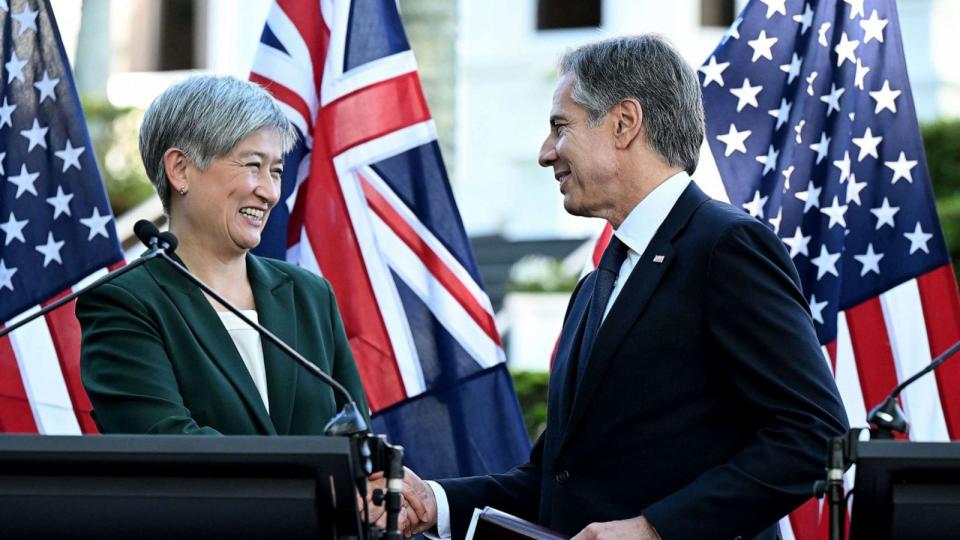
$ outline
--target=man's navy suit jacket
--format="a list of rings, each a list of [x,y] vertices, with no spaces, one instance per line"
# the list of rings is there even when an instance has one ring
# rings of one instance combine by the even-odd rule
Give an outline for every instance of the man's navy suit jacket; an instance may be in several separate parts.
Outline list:
[[[817,339],[794,265],[779,239],[765,225],[729,205],[711,200],[691,181],[650,242],[600,328],[582,381],[572,401],[568,397],[570,363],[577,354],[595,277],[588,274],[574,292],[566,314],[550,384],[547,429],[534,446],[528,462],[504,474],[440,481],[450,503],[453,538],[463,537],[474,507],[492,506],[572,535],[590,523],[646,516],[664,540],[708,538],[777,538],[776,521],[812,495],[813,482],[823,476],[828,439],[847,430],[845,411]]]

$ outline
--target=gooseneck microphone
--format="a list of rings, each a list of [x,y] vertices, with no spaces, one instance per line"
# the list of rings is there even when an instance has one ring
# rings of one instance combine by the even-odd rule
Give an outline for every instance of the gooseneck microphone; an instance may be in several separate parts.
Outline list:
[[[0,329],[0,338],[12,332],[34,320],[72,301],[83,294],[103,284],[113,280],[143,264],[147,261],[160,256],[163,252],[163,245],[158,245],[160,234],[153,244],[145,243],[149,249],[133,262],[123,267],[109,273],[92,283],[66,296],[7,327]],[[135,234],[143,241],[141,233],[145,234],[145,222],[156,231],[156,226],[146,220],[141,220],[134,227]],[[165,239],[166,245],[170,243],[169,239]],[[175,237],[172,245],[176,245]]]
[[[897,399],[901,392],[918,379],[934,370],[949,359],[960,350],[960,340],[946,351],[940,355],[924,368],[898,385],[883,402],[871,410],[866,421],[875,428],[873,433],[882,438],[890,438],[893,432],[906,434],[909,428],[909,424],[898,404]]]
[[[324,433],[329,436],[347,436],[357,440],[362,467],[357,472],[357,486],[363,502],[366,517],[366,477],[375,470],[384,470],[387,483],[387,493],[374,493],[374,500],[386,504],[387,516],[387,527],[383,536],[388,540],[401,540],[398,519],[402,504],[403,446],[389,444],[383,436],[374,435],[368,427],[349,392],[338,382],[309,361],[263,326],[247,317],[243,312],[212,289],[171,256],[178,244],[176,236],[168,231],[161,233],[150,221],[141,220],[134,228],[139,239],[152,249],[157,249],[158,257],[172,266],[175,270],[257,331],[265,339],[276,346],[305,369],[333,388],[344,399],[343,409],[324,427]]]
[[[177,237],[168,231],[161,233],[154,224],[146,220],[140,220],[135,224],[134,231],[138,238],[147,246],[158,250],[158,257],[164,260],[180,274],[254,329],[266,340],[281,350],[305,369],[328,385],[343,399],[344,405],[340,412],[326,424],[324,431],[326,435],[337,436],[348,436],[369,432],[368,427],[353,398],[343,386],[263,326],[246,316],[242,311],[211,288],[170,255],[174,252],[178,244]]]

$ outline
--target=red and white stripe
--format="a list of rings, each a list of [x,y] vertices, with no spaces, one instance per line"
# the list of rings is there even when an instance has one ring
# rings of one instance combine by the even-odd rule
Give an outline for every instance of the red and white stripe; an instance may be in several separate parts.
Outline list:
[[[98,433],[90,414],[92,408],[83,388],[80,376],[80,352],[81,330],[74,314],[75,300],[25,325],[0,340],[0,432],[31,433],[58,435],[70,435]],[[102,277],[109,270],[105,268],[92,274],[49,300],[22,313],[5,324],[11,325],[35,313],[46,306]],[[120,263],[110,268],[119,268]]]

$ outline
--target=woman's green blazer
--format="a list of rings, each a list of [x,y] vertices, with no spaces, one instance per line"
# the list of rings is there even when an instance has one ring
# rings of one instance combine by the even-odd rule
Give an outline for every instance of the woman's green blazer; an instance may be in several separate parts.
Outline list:
[[[200,290],[163,261],[156,259],[80,297],[76,310],[82,329],[81,367],[83,384],[94,408],[94,418],[103,433],[288,435],[322,434],[325,423],[336,414],[340,403],[330,388],[264,339],[263,348],[269,403],[269,414],[247,369],[217,313]],[[324,278],[287,263],[247,254],[247,270],[260,323],[347,388],[364,414],[368,411],[359,376],[330,285]]]

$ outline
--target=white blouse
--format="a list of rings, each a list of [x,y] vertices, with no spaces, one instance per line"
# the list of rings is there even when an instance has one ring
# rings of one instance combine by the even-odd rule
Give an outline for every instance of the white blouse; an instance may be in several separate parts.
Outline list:
[[[268,393],[261,336],[257,331],[231,312],[227,311],[217,311],[219,316],[235,345],[243,361],[247,368],[268,412],[269,408]],[[257,312],[253,310],[240,310],[243,314],[253,321],[259,323]]]

